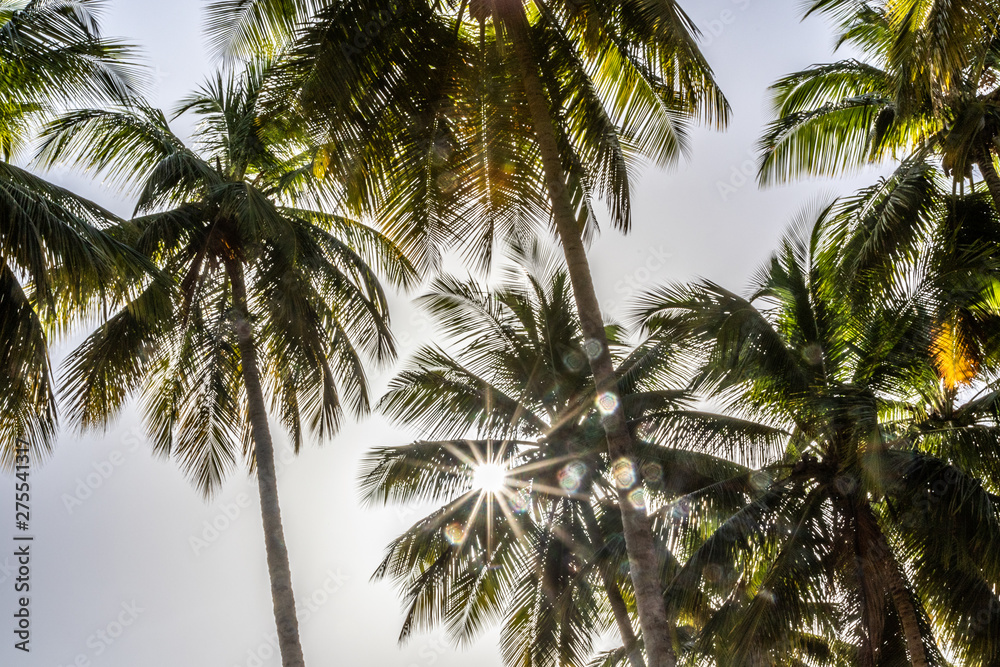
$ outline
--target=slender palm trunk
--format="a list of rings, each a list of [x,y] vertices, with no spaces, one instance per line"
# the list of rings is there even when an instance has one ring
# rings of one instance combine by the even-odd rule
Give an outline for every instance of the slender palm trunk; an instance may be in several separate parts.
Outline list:
[[[889,585],[889,591],[901,622],[910,662],[913,667],[929,667],[918,614],[909,591],[909,587],[877,521],[869,506],[863,503],[858,507],[856,516],[862,534],[873,543],[866,546],[871,552],[872,560],[880,566]]]
[[[598,394],[617,394],[617,382],[587,256],[566,184],[553,122],[532,49],[522,0],[498,0],[497,4],[521,66],[526,99],[533,122],[535,136],[541,153],[546,184],[553,208],[554,221],[564,253],[584,336],[600,353],[589,356]],[[668,618],[658,575],[659,563],[650,520],[644,508],[635,506],[629,497],[630,488],[619,488],[619,498],[625,538],[641,627],[650,667],[674,667],[673,634]],[[633,445],[619,405],[603,421],[610,457],[614,460],[624,459],[634,464]]]
[[[627,607],[617,583],[611,575],[607,568],[602,567],[598,569],[611,608],[631,667],[646,667],[645,662],[634,631]],[[592,509],[588,505],[582,512],[587,530],[590,533],[595,552],[605,544],[605,538],[601,532]]]
[[[246,288],[242,265],[234,259],[226,263],[233,288],[235,322],[254,444],[257,476],[274,615],[283,667],[304,667],[305,663],[299,636],[287,549],[285,543],[279,507],[273,445],[269,429],[257,358],[248,317]]]
[[[905,581],[894,558],[890,558],[886,565],[886,569],[890,584],[890,591],[898,614],[900,618],[911,663],[915,667],[930,667],[923,641],[923,636],[920,626],[916,609]]]
[[[631,667],[646,667],[638,641],[633,629],[627,607],[617,584],[606,570],[602,568],[601,573],[602,581],[628,658]]]
[[[977,162],[993,201],[995,209],[1000,213],[1000,174],[998,174],[993,162],[992,152],[988,149],[985,149],[985,155],[978,160]]]

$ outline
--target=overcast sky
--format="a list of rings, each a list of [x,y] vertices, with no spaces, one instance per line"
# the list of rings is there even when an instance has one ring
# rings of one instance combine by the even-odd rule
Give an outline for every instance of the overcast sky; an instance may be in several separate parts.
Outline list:
[[[281,664],[271,643],[273,623],[256,488],[246,474],[235,476],[213,502],[205,503],[172,462],[153,459],[134,410],[103,434],[60,434],[54,457],[33,475],[32,648],[29,658],[12,649],[13,586],[11,549],[0,548],[0,608],[8,626],[0,625],[0,665],[142,667],[259,667]],[[782,74],[831,59],[832,35],[822,19],[799,20],[800,0],[686,0],[685,7],[705,33],[704,48],[733,107],[733,121],[727,133],[696,131],[690,159],[669,173],[651,170],[644,175],[635,197],[635,230],[627,238],[609,230],[594,244],[591,256],[600,298],[611,315],[623,313],[630,295],[661,282],[707,277],[737,290],[767,257],[793,214],[871,180],[871,175],[759,191],[751,176],[753,146],[767,118],[767,86]],[[414,437],[374,417],[349,427],[325,448],[309,447],[293,460],[277,427],[281,503],[297,601],[310,607],[300,620],[304,651],[309,665],[377,665],[391,667],[500,666],[494,632],[469,647],[450,647],[440,632],[417,636],[401,647],[396,643],[401,617],[399,600],[389,584],[368,582],[387,542],[419,516],[405,510],[360,508],[355,481],[361,456],[371,446],[404,444]],[[212,70],[201,34],[202,4],[196,0],[117,0],[109,3],[104,25],[107,35],[121,36],[140,46],[157,82],[152,101],[168,109]],[[406,352],[431,333],[426,319],[398,297],[393,324]],[[129,204],[83,176],[57,171],[48,177],[127,215]],[[12,478],[0,478],[0,507],[12,508],[14,491]],[[69,350],[65,343],[52,353],[57,360]],[[375,378],[380,393],[391,374]]]

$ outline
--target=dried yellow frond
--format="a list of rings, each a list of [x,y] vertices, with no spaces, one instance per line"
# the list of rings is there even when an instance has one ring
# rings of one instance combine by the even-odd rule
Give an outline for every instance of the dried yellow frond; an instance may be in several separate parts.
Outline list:
[[[322,180],[326,175],[330,160],[329,154],[326,147],[324,146],[318,149],[313,164],[313,174],[317,179]]]
[[[950,322],[941,325],[937,328],[931,350],[936,368],[947,389],[954,390],[957,386],[970,384],[977,374],[978,370],[978,363],[965,341],[961,331],[955,322]]]

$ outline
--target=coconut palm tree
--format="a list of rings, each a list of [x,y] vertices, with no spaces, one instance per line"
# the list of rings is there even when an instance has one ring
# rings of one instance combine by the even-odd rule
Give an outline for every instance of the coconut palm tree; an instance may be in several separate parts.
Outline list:
[[[940,327],[936,304],[950,295],[926,261],[898,268],[897,280],[873,298],[859,303],[848,273],[827,212],[816,225],[789,236],[757,279],[747,299],[708,282],[650,293],[641,314],[650,330],[691,337],[691,361],[696,363],[695,386],[735,415],[790,432],[782,450],[742,449],[766,462],[757,495],[694,550],[668,591],[679,599],[707,592],[716,605],[699,648],[719,665],[785,664],[810,657],[820,664],[892,665],[945,665],[940,643],[971,664],[991,664],[998,659],[1000,544],[1000,498],[997,494],[996,434],[1000,432],[995,364],[970,365],[961,344]],[[829,638],[824,656],[813,651],[816,635]],[[849,639],[849,653],[835,642]]]
[[[859,309],[909,279],[914,270],[936,296],[933,302],[934,330],[952,339],[953,353],[962,350],[968,367],[997,363],[996,340],[992,333],[1000,323],[1000,311],[995,295],[999,266],[995,258],[1000,235],[997,212],[988,194],[955,195],[951,193],[949,179],[937,168],[921,160],[905,160],[891,175],[837,202],[826,217],[828,245],[837,249],[836,258],[844,280],[853,286],[850,295]]]
[[[99,15],[102,3],[91,0],[65,0],[58,2],[39,0],[3,0],[0,4],[0,57],[4,65],[0,80],[3,108],[0,118],[0,150],[6,163],[22,149],[28,139],[33,122],[51,115],[53,111],[71,104],[125,99],[135,92],[136,71],[130,46],[100,36]]]
[[[47,128],[41,156],[48,163],[67,158],[139,190],[135,217],[114,231],[155,263],[170,280],[151,284],[136,298],[112,316],[69,357],[66,375],[71,413],[82,426],[101,425],[118,413],[130,396],[139,393],[157,453],[175,458],[205,496],[213,493],[244,456],[257,475],[269,572],[282,664],[303,666],[288,559],[280,513],[267,402],[298,450],[306,430],[325,440],[337,431],[346,401],[355,414],[368,410],[369,398],[363,357],[384,361],[394,356],[386,301],[373,265],[396,284],[409,285],[415,274],[410,264],[388,239],[358,222],[322,211],[326,188],[314,186],[312,154],[303,153],[293,122],[263,123],[257,106],[271,64],[251,63],[240,76],[219,74],[182,103],[177,113],[192,112],[200,121],[197,147],[189,149],[171,130],[162,112],[143,106],[117,110],[85,110],[69,114]]]
[[[672,164],[684,149],[688,124],[697,117],[724,124],[729,109],[695,43],[696,28],[675,2],[644,2],[481,0],[438,3],[410,0],[387,6],[369,2],[323,2],[293,43],[287,90],[297,93],[278,102],[302,106],[326,142],[323,158],[348,185],[349,200],[378,211],[389,234],[433,263],[443,247],[459,247],[485,265],[497,236],[526,237],[539,222],[551,221],[563,248],[599,394],[613,393],[616,379],[585,247],[585,232],[592,231],[595,219],[594,198],[607,202],[613,225],[625,231],[630,227],[629,169],[642,159]],[[623,506],[626,540],[646,644],[654,667],[673,664],[672,630],[662,602],[650,522],[642,509]],[[240,54],[258,34],[278,38],[295,22],[293,10],[312,3],[215,2],[213,27],[221,48]],[[635,455],[624,419],[616,409],[604,422],[611,457],[629,460]]]
[[[0,461],[7,467],[14,462],[15,441],[23,440],[35,454],[49,450],[57,419],[48,351],[49,337],[64,325],[70,310],[76,311],[97,294],[110,301],[115,298],[114,290],[104,288],[113,284],[119,272],[134,276],[142,269],[142,261],[99,231],[102,226],[116,219],[107,211],[10,163],[29,140],[33,126],[63,105],[103,103],[133,94],[135,73],[127,46],[100,37],[96,12],[98,3],[87,0],[58,1],[0,1],[0,184],[0,363],[5,371],[0,378]]]
[[[862,59],[851,58],[828,64],[816,65],[780,79],[773,87],[775,120],[769,125],[761,141],[762,155],[760,178],[763,183],[781,182],[802,175],[830,175],[889,157],[907,156],[923,159],[933,155],[942,157],[944,169],[958,183],[972,177],[973,164],[979,167],[996,206],[1000,208],[1000,180],[995,167],[995,140],[1000,130],[1000,109],[997,105],[1000,5],[990,0],[963,3],[933,2],[829,2],[825,0],[809,3],[809,11],[829,13],[840,23],[839,43],[861,53]]]
[[[391,385],[381,404],[388,416],[418,430],[422,439],[403,447],[375,447],[366,460],[361,485],[366,503],[434,504],[435,509],[393,542],[375,576],[394,580],[402,589],[408,609],[400,639],[436,623],[446,623],[456,639],[465,642],[491,622],[502,621],[501,647],[507,665],[584,665],[596,634],[613,621],[622,640],[621,657],[632,667],[646,665],[630,616],[634,594],[628,578],[617,489],[627,486],[631,504],[662,504],[722,480],[734,497],[748,487],[749,473],[745,467],[698,453],[669,448],[645,440],[666,419],[672,424],[692,415],[686,393],[662,388],[671,375],[669,345],[638,346],[629,353],[616,342],[619,377],[617,393],[637,443],[637,466],[609,459],[599,421],[615,407],[607,401],[595,403],[594,384],[585,360],[584,342],[565,270],[536,252],[514,251],[517,268],[507,283],[491,292],[476,284],[441,277],[423,300],[458,353],[454,357],[438,345],[423,348]],[[666,542],[658,542],[661,572],[668,577],[679,567]],[[716,515],[740,505],[716,495]],[[714,436],[690,422],[688,435]],[[776,435],[759,429],[748,437],[763,438]],[[645,493],[635,486],[640,475],[649,486]],[[741,432],[733,421],[729,438]],[[617,341],[618,329],[611,327],[610,340]]]

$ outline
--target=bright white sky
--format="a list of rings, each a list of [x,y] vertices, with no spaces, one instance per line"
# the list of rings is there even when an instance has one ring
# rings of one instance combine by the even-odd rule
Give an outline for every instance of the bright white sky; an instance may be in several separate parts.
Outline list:
[[[152,459],[134,410],[103,434],[61,434],[54,458],[33,475],[33,633],[30,657],[12,650],[13,577],[8,574],[12,550],[0,545],[0,618],[0,665],[142,667],[261,667],[281,664],[267,638],[274,631],[255,484],[245,474],[232,478],[216,500],[206,504],[171,462]],[[695,132],[692,158],[670,173],[650,170],[635,193],[635,231],[626,238],[608,230],[591,251],[601,301],[611,314],[623,314],[630,295],[661,282],[705,276],[737,290],[767,257],[792,215],[833,194],[847,192],[872,178],[807,183],[761,192],[741,170],[751,171],[753,147],[767,117],[766,86],[782,74],[831,59],[832,35],[820,19],[799,22],[799,0],[688,0],[682,3],[707,35],[704,47],[733,106],[734,118],[728,133]],[[325,448],[310,447],[279,469],[282,509],[297,599],[313,609],[299,620],[308,664],[402,667],[500,666],[494,632],[468,648],[448,646],[440,632],[421,635],[399,648],[400,604],[390,585],[368,582],[387,542],[418,516],[400,509],[366,510],[359,506],[355,481],[361,455],[371,446],[405,443],[413,437],[374,417],[350,427]],[[158,82],[152,101],[168,109],[213,69],[201,40],[201,3],[196,0],[112,0],[105,21],[105,34],[124,37],[141,46]],[[432,333],[426,320],[399,297],[393,323],[406,353]],[[48,176],[126,215],[130,206],[84,176],[59,171]],[[13,510],[13,480],[0,477],[0,506]],[[375,381],[380,393],[391,374],[385,373]],[[53,351],[57,361],[69,350],[66,345]],[[287,444],[279,429],[274,429],[279,448]],[[192,537],[209,543],[196,552]],[[0,540],[10,540],[10,529],[3,529]],[[68,497],[82,500],[67,507]]]

